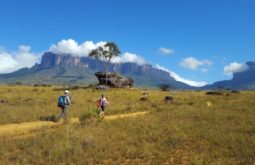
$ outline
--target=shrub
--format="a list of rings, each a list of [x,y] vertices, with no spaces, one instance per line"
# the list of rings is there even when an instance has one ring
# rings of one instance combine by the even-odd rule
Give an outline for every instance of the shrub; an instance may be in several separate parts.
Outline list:
[[[89,110],[85,112],[79,117],[80,123],[81,125],[85,125],[87,121],[88,121],[98,118],[100,111],[99,109],[92,109],[94,110]]]
[[[162,84],[158,87],[163,91],[169,91],[170,90],[170,86],[167,84]]]

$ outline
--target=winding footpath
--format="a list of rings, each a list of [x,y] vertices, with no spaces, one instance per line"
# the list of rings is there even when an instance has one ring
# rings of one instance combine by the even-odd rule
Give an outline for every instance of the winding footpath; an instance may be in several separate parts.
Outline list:
[[[57,123],[55,123],[51,121],[35,121],[33,122],[26,122],[15,124],[6,124],[0,125],[0,137],[11,137],[22,136],[26,137],[26,135],[35,134],[36,134],[36,130],[37,130],[44,127],[53,127],[62,124],[61,122]],[[143,111],[141,112],[137,112],[125,114],[121,114],[105,116],[104,119],[105,120],[113,120],[120,119],[128,117],[135,117],[149,113],[149,111]],[[79,123],[79,118],[70,118],[70,124],[75,124]]]

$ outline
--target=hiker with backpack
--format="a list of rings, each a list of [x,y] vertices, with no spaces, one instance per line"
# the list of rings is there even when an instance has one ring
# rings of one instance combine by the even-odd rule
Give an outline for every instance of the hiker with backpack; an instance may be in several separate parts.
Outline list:
[[[66,90],[65,89],[64,94],[63,96],[59,96],[58,101],[58,107],[60,107],[62,111],[61,114],[58,115],[57,119],[56,123],[57,122],[63,117],[64,117],[64,121],[67,122],[67,110],[69,105],[71,105],[70,96],[69,97],[69,92],[70,91]]]
[[[104,112],[105,110],[106,104],[110,104],[109,103],[106,99],[102,93],[101,99],[97,101],[100,101],[101,112],[100,113],[101,116],[104,116]]]

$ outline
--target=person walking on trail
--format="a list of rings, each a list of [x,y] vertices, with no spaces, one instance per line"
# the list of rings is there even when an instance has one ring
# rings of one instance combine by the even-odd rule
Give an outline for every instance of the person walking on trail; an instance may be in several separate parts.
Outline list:
[[[69,97],[69,92],[70,91],[66,90],[64,91],[64,95],[59,97],[58,101],[58,105],[61,109],[62,110],[61,114],[59,114],[57,118],[57,122],[62,118],[64,118],[64,121],[67,122],[67,114],[68,106],[71,105],[70,96]]]
[[[106,99],[102,93],[102,95],[100,101],[101,112],[100,115],[103,116],[104,116],[104,112],[105,110],[106,104],[110,104],[109,103]]]

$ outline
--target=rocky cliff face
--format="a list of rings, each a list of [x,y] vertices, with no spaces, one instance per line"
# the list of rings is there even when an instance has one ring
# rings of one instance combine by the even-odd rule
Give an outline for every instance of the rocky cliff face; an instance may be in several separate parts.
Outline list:
[[[50,52],[46,52],[42,57],[41,64],[39,65],[43,68],[48,68],[56,66],[75,66],[88,67],[88,63],[85,63],[87,62],[81,59],[83,58],[79,57],[76,57],[68,55],[58,55]]]
[[[62,55],[52,53],[50,52],[46,52],[42,57],[41,63],[39,66],[42,68],[50,68],[56,66],[63,66],[80,67],[89,68],[94,70],[103,71],[104,71],[104,63],[88,57],[77,57],[69,55],[65,55],[61,54]],[[117,64],[111,64],[109,68],[109,71],[114,72],[118,72],[122,74],[132,73],[137,75],[142,74],[146,72],[149,72],[153,74],[164,74],[164,76],[168,76],[169,78],[169,73],[154,68],[150,65],[149,64],[139,65],[135,63],[119,63]]]

